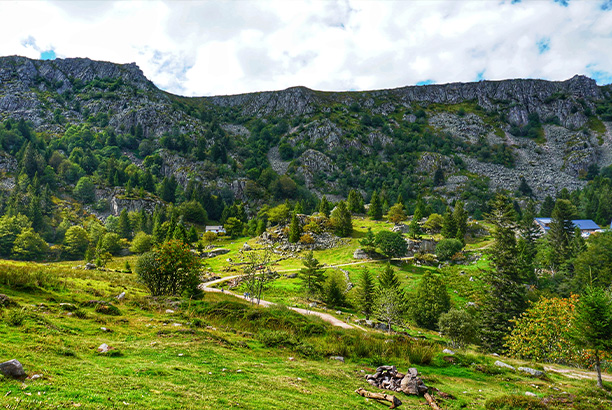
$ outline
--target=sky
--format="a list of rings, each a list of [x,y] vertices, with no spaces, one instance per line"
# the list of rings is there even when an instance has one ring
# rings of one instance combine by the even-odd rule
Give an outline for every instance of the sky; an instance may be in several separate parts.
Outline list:
[[[208,0],[172,1],[5,1],[0,1],[0,15],[4,17],[0,29],[0,55],[20,55],[37,59],[82,57],[119,63],[135,62],[158,87],[172,93],[189,96],[223,95],[283,89],[297,85],[325,91],[371,90],[436,83],[463,82],[517,78],[567,79],[577,74],[587,75],[601,84],[612,84],[612,0],[447,0],[395,1],[391,0],[287,1]]]

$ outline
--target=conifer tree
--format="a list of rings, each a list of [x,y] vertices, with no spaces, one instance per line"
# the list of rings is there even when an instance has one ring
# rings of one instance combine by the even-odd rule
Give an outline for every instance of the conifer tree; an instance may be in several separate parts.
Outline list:
[[[428,329],[435,330],[437,326],[440,315],[446,312],[450,309],[450,297],[443,281],[437,276],[428,271],[422,278],[418,285],[412,308],[413,316],[417,325]]]
[[[288,238],[290,243],[296,243],[299,241],[301,234],[301,229],[298,217],[297,217],[295,213],[292,217],[290,225],[289,230]]]
[[[128,216],[127,210],[124,208],[121,212],[119,217],[118,226],[118,233],[122,238],[129,239],[131,238],[132,231],[130,222]]]
[[[555,202],[552,197],[550,195],[546,196],[544,201],[540,210],[540,216],[543,217],[551,217],[552,213],[553,210],[555,206]]]
[[[443,216],[444,220],[442,226],[441,234],[444,238],[449,239],[456,238],[457,234],[457,227],[450,207],[447,208]]]
[[[347,237],[351,236],[353,229],[351,215],[344,201],[340,201],[332,213],[331,218],[331,222],[334,229],[336,235],[343,237]]]
[[[362,213],[364,212],[363,199],[361,195],[354,190],[350,190],[347,201],[349,211],[354,214]]]
[[[363,239],[359,240],[360,245],[363,247],[365,252],[374,252],[376,248],[376,239],[375,235],[371,229],[372,228],[368,228],[366,235]]]
[[[187,234],[187,239],[188,243],[192,244],[198,241],[198,234],[196,229],[194,225],[193,224],[190,228],[190,229]]]
[[[326,279],[324,267],[314,256],[312,251],[309,251],[303,263],[304,267],[300,271],[298,275],[301,281],[303,290],[308,300],[310,300],[322,294],[323,288]]]
[[[400,292],[400,282],[398,277],[393,269],[389,263],[388,263],[383,271],[379,276],[378,281],[379,279],[379,289],[393,289]]]
[[[325,195],[321,198],[321,199],[319,207],[319,212],[325,216],[329,218],[331,210],[331,205],[328,201]]]
[[[382,209],[382,204],[379,196],[377,192],[378,191],[374,191],[371,198],[368,214],[373,220],[378,220],[382,219],[383,212]]]
[[[465,245],[465,237],[467,230],[467,225],[468,215],[464,208],[462,201],[457,201],[453,214],[453,219],[456,229],[456,239],[460,240]]]
[[[175,228],[173,232],[173,236],[172,239],[180,241],[183,243],[188,243],[187,236],[187,232],[185,227],[182,223],[178,223]]]
[[[512,324],[510,320],[518,317],[525,309],[525,288],[520,282],[520,274],[517,261],[516,229],[515,214],[512,204],[505,195],[497,194],[491,205],[492,210],[487,219],[494,227],[492,234],[494,240],[491,251],[492,270],[488,272],[484,279],[486,285],[483,305],[481,312],[481,321],[482,325],[481,334],[483,347],[490,351],[502,351],[504,338],[508,334]]]
[[[366,321],[373,313],[376,294],[376,289],[373,276],[365,266],[359,278],[359,282],[357,292],[357,305],[366,318]]]

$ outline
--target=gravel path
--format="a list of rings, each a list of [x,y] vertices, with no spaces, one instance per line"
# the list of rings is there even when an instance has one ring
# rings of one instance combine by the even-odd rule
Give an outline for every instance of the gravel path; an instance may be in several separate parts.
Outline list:
[[[329,314],[293,307],[289,307],[287,308],[303,315],[312,315],[317,316],[327,322],[331,323],[332,325],[346,329],[358,329],[363,331],[367,331],[364,328],[344,322]],[[228,291],[223,291],[220,289],[212,287],[213,286],[236,278],[242,275],[235,275],[200,284],[200,289],[206,292],[215,292],[228,294],[238,298],[250,301],[252,300],[241,295]],[[265,307],[269,307],[275,305],[275,303],[263,300],[260,300],[259,304]]]

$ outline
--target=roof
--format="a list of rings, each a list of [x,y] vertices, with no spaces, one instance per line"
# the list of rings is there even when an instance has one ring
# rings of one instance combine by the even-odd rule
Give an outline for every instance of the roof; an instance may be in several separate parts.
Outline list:
[[[223,226],[221,225],[219,226],[206,226],[205,229],[208,230],[216,230],[223,229]]]
[[[572,220],[575,226],[579,227],[582,230],[596,230],[601,228],[594,222],[595,221],[590,220]]]
[[[601,228],[592,220],[572,220],[574,227],[578,227],[582,230],[596,230]],[[550,229],[548,226],[551,222],[552,218],[534,218],[535,222],[542,226],[546,230]]]

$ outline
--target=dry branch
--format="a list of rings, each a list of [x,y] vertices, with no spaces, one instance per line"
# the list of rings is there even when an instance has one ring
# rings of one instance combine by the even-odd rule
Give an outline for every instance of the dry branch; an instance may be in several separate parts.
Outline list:
[[[355,392],[360,395],[366,398],[370,398],[379,401],[386,401],[391,403],[390,409],[394,409],[403,403],[395,396],[381,393],[376,393],[368,391],[362,388],[358,388]]]
[[[429,393],[425,393],[424,396],[431,408],[435,410],[441,410],[441,409],[437,404],[434,399]]]

